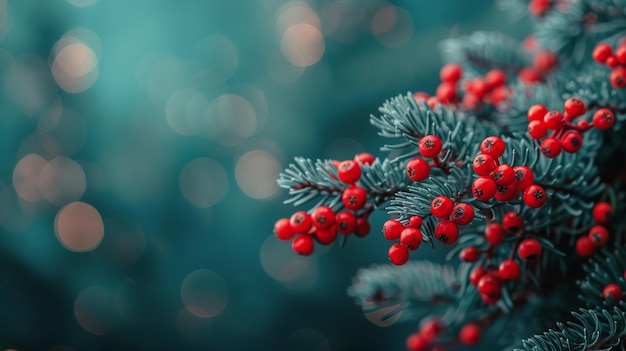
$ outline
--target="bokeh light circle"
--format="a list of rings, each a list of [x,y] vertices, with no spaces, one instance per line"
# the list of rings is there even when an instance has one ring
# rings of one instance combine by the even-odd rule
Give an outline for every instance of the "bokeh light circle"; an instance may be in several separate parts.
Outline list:
[[[57,213],[54,226],[56,236],[60,243],[70,251],[79,252],[84,252],[93,250],[100,244],[104,236],[104,228],[103,221],[98,211],[90,205],[83,202],[74,202],[65,206]]]
[[[324,54],[325,48],[324,39],[320,30],[311,24],[304,23],[300,23],[291,26],[286,29],[281,40],[281,49],[286,58],[293,64],[297,66],[306,67],[310,66],[318,62]]]
[[[236,164],[235,173],[236,179],[239,186],[245,194],[254,199],[267,199],[271,198],[277,194],[279,189],[276,180],[282,169],[280,164],[276,157],[268,152],[263,150],[254,150],[246,153],[239,158]]]
[[[186,200],[195,206],[202,208],[210,207],[220,202],[224,197],[228,191],[228,179],[226,171],[217,161],[204,157],[191,160],[183,169],[180,174],[179,181],[179,185],[182,193]]]
[[[165,109],[165,113],[168,124],[173,130],[179,134],[188,136],[201,133],[204,127],[209,123],[205,112],[211,102],[201,93],[192,89],[181,89],[170,96],[167,101]]]
[[[39,182],[41,173],[47,162],[40,156],[35,154],[29,154],[22,158],[17,164],[14,169],[12,179],[15,190],[22,199],[33,202],[40,201],[42,198],[41,192],[39,186]]]
[[[48,162],[42,169],[40,177],[40,189],[45,198],[52,203],[58,205],[63,205],[73,201],[79,200],[85,192],[87,186],[85,173],[80,165],[75,161],[66,157],[57,157]]]
[[[77,42],[68,45],[59,50],[54,59],[52,66],[52,73],[55,80],[60,87],[67,92],[72,93],[80,93],[90,88],[95,82],[98,76],[98,59],[92,48],[81,42]]]
[[[228,290],[225,281],[218,274],[206,269],[199,269],[186,276],[181,286],[181,298],[186,309],[192,314],[202,318],[210,318],[218,315],[226,308],[229,299]]]

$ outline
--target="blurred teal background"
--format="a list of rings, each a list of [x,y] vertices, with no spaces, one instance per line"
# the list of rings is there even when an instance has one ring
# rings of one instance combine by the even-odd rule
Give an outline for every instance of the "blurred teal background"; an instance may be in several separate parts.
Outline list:
[[[444,0],[438,1],[329,0],[325,1],[245,0],[215,1],[109,0],[0,1],[0,311],[0,344],[3,349],[34,350],[357,350],[401,349],[414,324],[383,328],[369,321],[345,293],[357,268],[386,261],[387,244],[377,232],[385,214],[374,214],[372,235],[364,239],[350,238],[344,248],[317,248],[313,257],[301,258],[292,253],[288,243],[275,240],[271,232],[275,220],[295,211],[281,202],[288,196],[276,186],[277,174],[296,156],[345,159],[365,150],[375,153],[382,142],[367,120],[387,97],[413,90],[435,91],[441,62],[436,47],[441,39],[482,30],[503,30],[521,39],[526,28],[494,9],[493,1]],[[443,254],[421,250],[422,257],[439,259]]]

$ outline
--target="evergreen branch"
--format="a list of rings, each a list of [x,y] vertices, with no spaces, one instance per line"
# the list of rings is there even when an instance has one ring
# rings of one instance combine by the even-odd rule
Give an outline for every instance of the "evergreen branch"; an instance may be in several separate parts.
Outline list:
[[[497,0],[496,5],[498,8],[500,10],[507,13],[510,17],[517,21],[522,19],[529,15],[528,6],[528,0]]]
[[[557,330],[549,330],[540,335],[536,335],[522,341],[522,348],[517,348],[513,351],[576,351],[599,350],[624,350],[623,339],[626,335],[626,306],[623,302],[607,310],[581,309],[577,312],[571,312],[576,320],[563,323],[557,323]]]
[[[528,85],[517,80],[510,84],[511,94],[502,108],[495,111],[494,122],[503,129],[510,132],[525,133],[528,125],[527,112],[530,107],[536,104],[541,104],[545,106],[550,110],[561,109],[564,101],[554,81],[551,79],[546,82],[532,85]]]
[[[588,306],[610,306],[614,305],[614,301],[610,301],[602,296],[603,289],[609,284],[617,284],[626,290],[626,282],[624,278],[624,272],[626,272],[626,248],[618,244],[612,249],[604,249],[594,255],[583,267],[585,273],[584,279],[577,282],[581,289],[580,299]]]

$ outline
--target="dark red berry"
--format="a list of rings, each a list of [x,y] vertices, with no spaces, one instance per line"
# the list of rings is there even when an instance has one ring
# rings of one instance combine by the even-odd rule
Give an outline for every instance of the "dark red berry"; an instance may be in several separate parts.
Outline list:
[[[621,300],[623,292],[620,286],[616,284],[607,284],[603,290],[602,294],[604,298],[608,300],[610,296],[610,298],[614,301],[612,302],[618,302]]]
[[[473,163],[473,168],[475,173],[482,176],[486,176],[490,174],[494,170],[496,166],[496,162],[492,156],[485,154],[480,154],[474,158]]]
[[[544,137],[547,133],[547,128],[544,122],[542,121],[536,120],[530,122],[527,128],[527,130],[531,138],[535,139],[539,139]]]
[[[556,66],[557,62],[557,58],[555,54],[549,51],[541,51],[534,57],[533,62],[533,67],[541,72],[546,72],[552,70]]]
[[[520,277],[521,273],[521,269],[518,263],[511,259],[508,259],[501,262],[498,268],[498,273],[501,278],[507,280],[516,280]]]
[[[442,141],[439,137],[432,135],[427,135],[420,139],[419,144],[419,151],[421,155],[425,157],[432,158],[438,156],[441,151],[443,145]]]
[[[357,224],[356,223],[356,218],[353,213],[345,211],[340,211],[335,217],[335,223],[337,227],[337,231],[342,234],[347,235],[353,233],[356,229]]]
[[[515,187],[517,191],[522,191],[526,189],[526,188],[534,183],[534,173],[529,167],[525,166],[517,166],[513,168],[515,175]]]
[[[479,77],[475,78],[469,88],[473,94],[475,94],[478,99],[483,99],[483,98],[488,91],[489,87],[485,80]]]
[[[400,243],[404,246],[410,251],[414,251],[418,249],[422,241],[422,234],[420,230],[412,227],[407,227],[402,230],[400,237]]]
[[[452,212],[453,206],[453,202],[449,197],[445,196],[437,196],[431,203],[431,212],[433,216],[439,219],[448,218]]]
[[[424,335],[418,332],[414,332],[408,337],[406,341],[406,346],[408,351],[428,351],[430,347],[431,341]]]
[[[475,285],[476,286],[480,280],[487,272],[482,266],[481,266],[474,268],[470,273],[469,279],[471,284]]]
[[[613,214],[613,208],[609,203],[605,202],[599,202],[593,207],[592,214],[595,221],[600,224],[606,224],[612,220]]]
[[[519,193],[516,189],[514,184],[513,184],[509,186],[497,186],[497,190],[495,196],[494,196],[497,201],[502,202],[507,202],[512,201],[516,199]]]
[[[408,260],[409,256],[409,252],[407,248],[398,243],[395,243],[389,248],[388,253],[389,258],[391,262],[395,265],[401,265],[405,264]]]
[[[493,88],[504,85],[507,77],[505,72],[499,69],[492,69],[486,74],[485,79],[485,80],[487,84],[490,88]]]
[[[537,258],[541,255],[542,251],[542,247],[538,240],[532,239],[524,239],[518,248],[518,253],[521,259],[526,261],[529,260],[533,260]]]
[[[447,220],[443,220],[437,224],[434,234],[435,238],[444,244],[449,245],[454,243],[458,240],[459,232],[458,226],[454,222]]]
[[[475,212],[473,208],[470,204],[460,202],[455,205],[452,209],[451,217],[452,221],[459,225],[465,226],[472,222]]]
[[[399,239],[402,231],[403,231],[404,227],[400,222],[396,220],[392,219],[388,220],[384,223],[382,228],[382,232],[384,236],[387,240],[395,240]]]
[[[539,121],[543,122],[544,115],[545,116],[548,112],[548,110],[544,105],[540,104],[536,104],[532,106],[531,106],[527,112],[527,117],[529,121]]]
[[[425,320],[420,323],[420,333],[429,340],[434,340],[441,332],[443,328],[441,321],[435,318]]]
[[[359,237],[364,237],[368,235],[370,233],[371,229],[371,225],[367,217],[358,217],[356,221],[356,227],[355,234]]]
[[[579,117],[585,114],[587,110],[585,105],[583,101],[576,97],[571,97],[565,101],[564,106],[564,111],[569,117],[574,118]]]
[[[524,223],[523,216],[515,211],[510,211],[505,213],[502,220],[502,226],[505,231],[512,234],[516,234],[520,232],[524,227]]]
[[[504,242],[505,235],[503,226],[498,223],[489,223],[486,227],[484,233],[486,239],[488,243],[495,246],[500,244]]]
[[[577,239],[575,246],[575,249],[577,254],[582,257],[588,257],[592,256],[595,252],[596,251],[596,247],[588,236],[582,236]]]
[[[340,163],[338,167],[338,176],[340,180],[344,183],[349,184],[353,184],[357,182],[360,178],[362,173],[360,165],[356,162],[352,160],[347,160]]]
[[[278,239],[283,240],[290,240],[294,235],[294,233],[291,228],[290,221],[289,219],[285,218],[281,218],[275,223],[274,228],[274,233]]]
[[[603,226],[599,225],[596,225],[589,230],[588,236],[592,243],[595,247],[600,247],[604,246],[607,242],[609,238],[609,234],[607,229]]]
[[[626,87],[626,68],[620,67],[615,67],[610,75],[610,81],[613,86],[618,89],[622,89],[622,88]]]
[[[407,164],[406,170],[409,178],[413,181],[417,182],[425,180],[429,176],[430,170],[430,166],[427,161],[421,158],[412,158]]]
[[[489,136],[483,140],[480,146],[480,149],[483,154],[489,155],[496,159],[502,156],[505,150],[506,145],[504,141],[500,137],[496,136]]]
[[[419,216],[411,216],[409,219],[409,226],[414,228],[418,228],[418,229],[422,226],[423,222],[423,219]]]
[[[309,231],[312,226],[312,221],[311,217],[307,212],[303,211],[298,211],[291,216],[290,221],[291,230],[295,233],[301,234],[305,234],[309,232]]]
[[[472,193],[475,198],[481,201],[487,201],[494,197],[497,190],[497,186],[495,182],[491,177],[486,176],[482,176],[476,179],[475,179],[472,185]]]
[[[367,194],[364,188],[352,185],[343,192],[342,197],[342,201],[344,205],[347,209],[355,211],[360,209],[366,204]]]
[[[333,210],[327,206],[320,206],[315,209],[311,215],[312,222],[315,227],[319,229],[327,229],[331,227],[335,222],[335,214]]]
[[[556,157],[560,154],[562,147],[560,143],[556,138],[552,137],[548,137],[542,141],[540,148],[541,153],[546,157],[548,158],[552,158]]]
[[[543,121],[545,125],[548,129],[555,130],[557,130],[563,127],[564,121],[564,117],[562,113],[558,111],[549,111],[544,117]]]
[[[619,64],[616,57],[613,54],[606,59],[606,65],[611,68],[615,68]]]
[[[441,68],[440,73],[440,78],[442,82],[455,83],[459,81],[462,76],[463,70],[459,64],[455,63],[448,63]]]
[[[375,160],[375,158],[372,154],[366,152],[355,155],[354,160],[355,161],[360,164],[364,164],[369,165],[373,164]]]
[[[471,263],[475,262],[479,259],[480,255],[480,251],[478,248],[474,247],[466,247],[460,251],[459,256],[462,261]]]
[[[459,339],[462,344],[467,345],[475,345],[479,343],[481,338],[482,331],[480,325],[473,323],[469,323],[462,327],[459,333]]]
[[[609,45],[605,43],[598,43],[592,52],[592,56],[595,61],[599,63],[605,63],[608,57],[610,57],[613,53],[612,47]]]
[[[570,130],[565,133],[561,138],[560,143],[561,141],[562,148],[565,152],[572,153],[576,153],[582,147],[583,141],[581,134],[577,131]]]
[[[332,243],[336,240],[337,234],[337,230],[335,226],[332,227],[328,229],[318,229],[314,232],[314,236],[317,241],[321,244],[324,245],[328,245]]]
[[[600,108],[594,113],[593,118],[593,125],[597,128],[603,130],[607,129],[612,127],[615,121],[614,113],[610,110],[605,108]]]
[[[501,164],[496,167],[491,175],[497,185],[506,186],[512,185],[515,181],[515,173],[513,169],[510,165],[506,164]]]
[[[299,235],[292,241],[291,245],[294,252],[300,255],[307,256],[311,255],[314,250],[314,242],[312,236],[308,235]]]
[[[436,89],[436,96],[441,103],[454,103],[457,99],[457,95],[458,93],[456,85],[453,83],[446,82],[442,82]]]
[[[625,46],[621,46],[617,48],[615,52],[615,56],[619,64],[624,65],[626,64],[626,48]]]
[[[495,295],[501,292],[502,286],[500,280],[496,278],[493,274],[489,273],[483,276],[479,281],[477,286],[477,290],[482,294],[487,295]]]
[[[526,205],[531,208],[538,208],[544,205],[547,199],[546,191],[540,185],[534,184],[527,187],[524,191],[523,196],[523,200]]]

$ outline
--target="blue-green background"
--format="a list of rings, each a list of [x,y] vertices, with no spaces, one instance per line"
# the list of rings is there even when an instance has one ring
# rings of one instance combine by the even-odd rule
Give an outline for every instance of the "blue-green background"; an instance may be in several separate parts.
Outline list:
[[[437,46],[439,40],[480,30],[502,30],[522,39],[526,28],[495,9],[492,0],[386,1],[370,0],[312,1],[307,4],[319,15],[323,32],[337,8],[347,9],[341,21],[354,20],[354,26],[324,36],[324,56],[292,82],[278,82],[268,70],[268,57],[282,57],[275,21],[284,0],[175,0],[101,0],[90,6],[78,7],[65,0],[5,1],[0,48],[0,181],[8,199],[1,204],[0,242],[0,346],[22,350],[255,350],[401,350],[414,325],[402,324],[384,328],[371,324],[345,292],[358,268],[386,261],[387,244],[377,230],[385,214],[372,216],[373,233],[365,239],[349,238],[346,246],[318,251],[298,279],[288,282],[277,281],[262,267],[261,248],[264,244],[286,260],[290,245],[271,238],[274,220],[292,214],[294,208],[281,204],[288,196],[283,190],[266,199],[253,199],[242,190],[234,173],[240,156],[252,150],[265,150],[284,167],[296,156],[343,159],[366,150],[382,156],[377,150],[383,143],[367,120],[385,98],[412,90],[435,91],[440,61]],[[14,169],[21,158],[34,152],[48,161],[55,156],[68,156],[85,169],[87,188],[80,200],[96,208],[105,222],[104,245],[108,239],[108,223],[130,223],[141,228],[146,246],[133,264],[120,265],[97,249],[86,253],[67,251],[55,237],[54,220],[63,204],[20,201],[12,186]],[[252,94],[261,100],[251,100],[259,124],[252,136],[229,142],[227,134],[179,135],[168,125],[164,110],[168,96],[182,88],[195,88],[210,101],[223,94]],[[50,72],[54,44],[73,28],[85,27],[99,37],[98,78],[88,90],[73,94],[58,87]],[[185,199],[178,184],[181,171],[189,161],[204,156],[217,161],[227,173],[228,190],[222,200],[208,208],[198,208]],[[229,301],[221,314],[205,320],[185,313],[180,287],[188,273],[204,268],[222,277]],[[398,47],[386,47],[372,33],[369,26],[377,10],[392,4],[410,13],[410,40]],[[81,327],[75,317],[74,304],[81,291],[93,286],[121,297],[128,314],[121,317],[109,301],[92,301],[92,313],[107,323],[105,335],[94,335]],[[38,121],[59,103],[84,123],[84,131],[71,124],[51,137],[68,147],[55,154],[38,151]],[[183,66],[181,75],[157,75],[153,95],[142,81],[150,54],[169,58]],[[217,46],[199,56],[194,48],[205,37],[216,34],[227,38],[236,50],[238,61],[234,72],[228,55]],[[424,258],[441,257],[424,247],[417,255]],[[33,110],[26,109],[34,99],[42,102]],[[288,71],[296,69],[285,62],[280,68]]]

